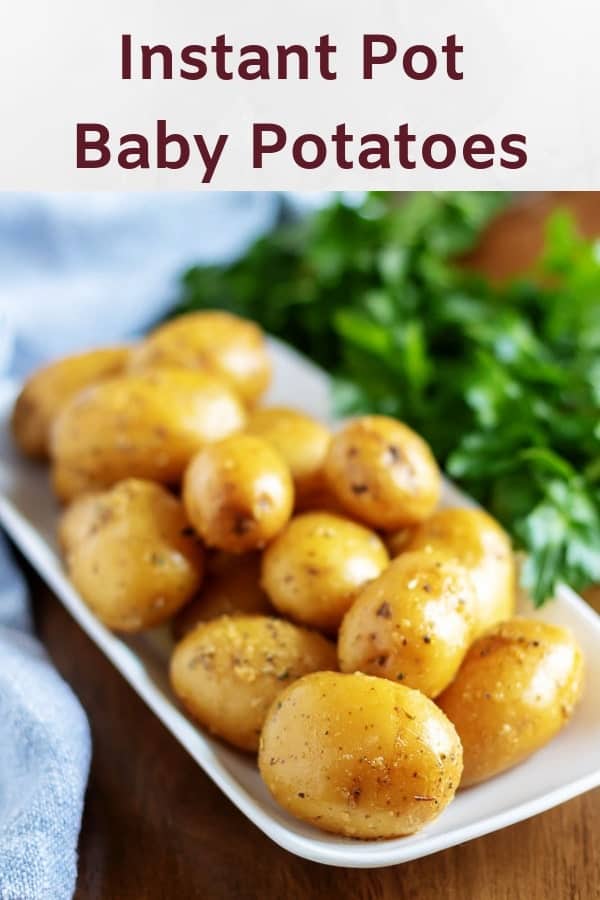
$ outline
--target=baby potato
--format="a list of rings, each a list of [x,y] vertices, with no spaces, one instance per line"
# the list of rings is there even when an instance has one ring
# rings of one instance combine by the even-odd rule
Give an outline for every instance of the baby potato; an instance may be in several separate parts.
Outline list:
[[[336,667],[335,648],[322,636],[284,621],[264,616],[224,616],[209,622],[200,623],[176,646],[171,661],[170,674],[173,690],[189,713],[212,732],[237,747],[249,751],[257,751],[260,734],[269,706],[288,683],[309,672]]]
[[[207,574],[199,594],[178,613],[173,622],[173,633],[177,641],[188,633],[200,622],[209,621],[223,615],[244,614],[272,614],[273,610],[267,596],[260,586],[260,573],[261,561],[258,552],[239,556],[232,556],[219,572],[213,573],[207,568]]]
[[[582,653],[571,633],[566,629],[539,621],[516,618],[500,624],[477,640],[470,649],[454,681],[438,699],[438,704],[454,724],[462,741],[464,752],[464,771],[461,786],[465,787],[483,781],[519,763],[546,744],[567,723],[582,692],[584,667]]]
[[[93,492],[77,497],[66,509],[59,520],[58,537],[60,549],[64,557],[76,546],[87,537],[90,532],[96,525],[99,503],[104,496],[104,492]]]
[[[267,388],[271,377],[271,366],[263,333],[255,323],[221,311],[206,311],[186,314],[161,325],[143,341],[132,355],[130,367],[133,371],[137,371],[165,366],[198,369],[221,376],[247,404],[253,405]]]
[[[36,371],[26,382],[17,399],[13,410],[11,424],[14,438],[21,451],[32,458],[44,459],[48,457],[50,428],[62,406],[76,393],[83,388],[120,372],[126,364],[130,351],[129,347],[112,347],[92,350],[60,359]]]
[[[128,374],[103,381],[76,394],[63,408],[54,425],[51,443],[54,488],[60,499],[68,501],[81,493],[106,488],[126,477],[147,478],[165,484],[177,484],[190,458],[208,442],[218,440],[243,427],[245,423],[245,412],[237,396],[219,378],[200,372],[164,369],[135,375]]]
[[[290,813],[326,831],[361,839],[392,838],[414,833],[435,819],[453,798],[462,773],[462,749],[454,727],[434,703],[419,692],[386,680],[365,675],[320,672],[307,675],[286,688],[270,708],[261,736],[259,756],[260,773],[274,798]]]
[[[163,487],[152,482],[135,479],[127,479],[106,492],[85,500],[66,512],[63,530],[67,547],[66,561],[70,578],[84,600],[101,621],[110,628],[125,632],[134,632],[160,624],[169,618],[191,598],[199,588],[203,573],[203,550],[191,533],[182,504]],[[73,516],[80,516],[78,527],[73,529]]]
[[[439,499],[441,487],[440,472],[428,445],[413,431],[401,422],[382,416],[367,416],[348,421],[333,438],[325,462],[325,475],[329,486],[347,513],[371,527],[387,531],[391,531],[420,522],[431,514]]]
[[[362,587],[382,573],[390,560],[382,542],[375,533],[345,518],[325,512],[314,512],[296,516],[264,552],[262,568],[262,585],[274,606],[281,614],[301,623],[329,631],[335,631]]]
[[[313,418],[295,410],[283,407],[259,408],[251,415],[246,429],[248,433],[253,434],[266,440],[273,445],[288,465],[294,482],[296,505],[301,507],[303,502],[324,485],[323,466],[331,438],[330,432],[324,425]]]
[[[477,594],[476,637],[500,621],[508,619],[514,614],[516,595],[516,568],[509,537],[495,520],[482,510],[474,508],[447,508],[438,511],[414,529],[405,547],[407,551],[422,551],[438,556],[445,553],[455,558],[468,569]]]
[[[476,604],[475,590],[467,571],[452,560],[417,552],[405,554],[394,560],[382,574],[363,589],[345,616],[339,632],[338,650],[340,669],[344,672],[360,671],[398,681],[433,698],[442,692],[454,678],[466,653],[472,637]]]
[[[234,553],[241,553],[261,548],[282,529],[290,517],[293,506],[293,483],[287,466],[278,453],[265,441],[252,435],[238,434],[207,447],[196,455],[186,470],[183,487],[183,498],[189,519],[208,546]]]

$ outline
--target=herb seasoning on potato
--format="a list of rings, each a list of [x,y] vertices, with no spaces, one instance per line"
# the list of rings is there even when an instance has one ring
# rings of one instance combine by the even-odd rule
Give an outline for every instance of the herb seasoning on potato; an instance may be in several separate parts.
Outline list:
[[[339,635],[338,649],[340,669],[345,672],[360,671],[390,679],[419,690],[429,697],[435,697],[444,690],[456,674],[472,639],[476,606],[475,590],[467,571],[451,560],[416,552],[406,554],[394,560],[382,574],[362,590],[343,620]]]
[[[411,834],[433,821],[453,798],[462,774],[462,749],[454,727],[435,704],[419,692],[382,679],[359,674],[320,672],[305,676],[288,687],[272,705],[261,735],[259,765],[263,779],[276,800],[293,815],[326,831],[363,839],[391,838]]]
[[[416,527],[406,542],[405,551],[423,551],[439,557],[441,553],[455,558],[469,570],[477,595],[476,636],[495,624],[511,617],[514,613],[516,597],[516,569],[510,541],[507,535],[494,519],[482,510],[473,508],[447,508],[436,512],[424,522]]]
[[[126,477],[147,478],[168,485],[177,483],[191,457],[207,443],[218,440],[242,428],[247,418],[241,402],[229,387],[213,375],[181,369],[163,369],[137,374],[126,374],[103,381],[76,394],[63,408],[53,427],[51,442],[54,487],[60,499],[68,502],[80,493],[106,488]]]
[[[181,503],[159,484],[136,479],[127,479],[105,493],[79,499],[65,512],[62,523],[62,533],[68,571],[73,583],[87,604],[108,627],[125,632],[134,632],[160,624],[177,612],[198,591],[203,575],[204,561],[202,548],[192,535]]]
[[[241,616],[225,616],[196,626],[174,649],[170,670],[173,689],[187,710],[212,732],[235,746],[248,751],[256,751],[265,717],[272,702],[288,683],[311,671],[336,668],[335,648],[323,636],[281,620],[264,616]]]
[[[363,586],[378,576],[388,564],[389,558],[382,541],[374,532],[344,517],[322,512],[297,515],[265,551],[262,567],[262,584],[276,610],[298,622],[329,631],[336,631],[344,615]]]
[[[540,621],[515,618],[498,626],[477,640],[471,647],[454,681],[438,699],[438,704],[454,724],[462,741],[464,752],[464,772],[461,785],[465,787],[487,779],[517,764],[545,745],[568,722],[581,695],[583,686],[583,655],[571,633],[566,629]]]
[[[208,546],[234,553],[241,553],[264,547],[287,523],[293,509],[293,485],[289,469],[278,453],[265,441],[252,435],[238,434],[207,447],[195,456],[184,475],[183,498],[189,519]]]
[[[382,416],[365,416],[348,421],[333,438],[325,462],[325,473],[328,485],[347,514],[374,528],[390,531],[420,522],[431,514],[438,502],[441,489],[441,475],[431,451],[423,439],[401,422]]]

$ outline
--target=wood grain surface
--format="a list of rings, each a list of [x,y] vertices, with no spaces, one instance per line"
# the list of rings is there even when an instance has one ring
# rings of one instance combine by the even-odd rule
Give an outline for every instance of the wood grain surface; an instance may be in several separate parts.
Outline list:
[[[442,853],[398,867],[368,871],[335,869],[303,861],[278,848],[239,813],[210,781],[68,615],[46,587],[29,571],[38,631],[59,670],[78,695],[89,716],[93,735],[94,753],[81,834],[77,900],[277,900],[305,900],[311,898],[358,900],[590,900],[600,899],[600,791],[596,791],[528,821]]]

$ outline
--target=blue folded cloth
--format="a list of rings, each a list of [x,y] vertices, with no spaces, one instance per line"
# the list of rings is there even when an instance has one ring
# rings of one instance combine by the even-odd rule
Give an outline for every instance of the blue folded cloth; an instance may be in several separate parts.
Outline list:
[[[0,372],[24,373],[43,360],[75,349],[132,336],[153,321],[171,305],[177,271],[195,260],[222,259],[236,253],[273,221],[278,208],[275,194],[147,195],[4,195],[0,204]],[[91,749],[87,719],[72,691],[58,675],[32,631],[26,585],[0,535],[0,900],[69,900],[75,888],[78,838]]]

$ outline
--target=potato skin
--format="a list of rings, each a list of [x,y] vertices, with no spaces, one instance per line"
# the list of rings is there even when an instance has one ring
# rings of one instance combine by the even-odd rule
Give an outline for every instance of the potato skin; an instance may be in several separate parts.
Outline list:
[[[431,517],[414,529],[405,548],[406,551],[422,551],[436,555],[443,553],[455,558],[468,569],[477,594],[476,637],[490,627],[514,616],[516,597],[516,568],[509,537],[495,520],[482,510],[474,508],[446,508],[435,512]]]
[[[54,489],[61,500],[69,500],[81,493],[105,488],[127,477],[147,478],[165,484],[176,484],[194,453],[208,443],[222,438],[244,426],[246,417],[242,404],[232,391],[219,379],[201,372],[164,369],[135,375],[128,374],[104,381],[76,394],[61,411],[54,425],[51,443]]]
[[[208,546],[234,553],[241,553],[261,548],[283,528],[291,515],[293,504],[293,483],[287,466],[278,453],[265,441],[252,435],[238,434],[206,447],[194,457],[186,471],[183,486],[183,499],[189,519]]]
[[[136,479],[128,479],[92,499],[82,499],[81,506],[66,511],[66,519],[83,512],[76,530],[68,537],[66,561],[70,578],[84,600],[101,621],[110,628],[125,632],[134,632],[155,626],[167,620],[191,598],[200,586],[203,573],[203,549],[192,535],[181,503],[159,484]]]
[[[252,752],[257,750],[264,719],[272,702],[291,681],[309,672],[336,667],[335,648],[323,636],[278,619],[261,616],[224,616],[212,621],[198,624],[175,648],[171,661],[170,674],[173,690],[189,713],[212,732],[237,747]]]
[[[320,672],[305,676],[288,687],[271,706],[261,736],[259,762],[262,778],[277,801],[292,814],[326,831],[362,839],[391,838],[414,833],[437,817],[453,797],[462,773],[462,750],[455,729],[434,703],[418,692],[383,679],[357,674]]]
[[[427,444],[407,426],[393,419],[382,416],[367,416],[348,421],[333,438],[325,462],[325,473],[328,484],[347,514],[376,529],[392,531],[421,521],[431,514],[438,502],[441,488],[441,477],[435,460]]]
[[[263,557],[261,583],[274,606],[281,614],[298,622],[329,631],[335,631],[362,587],[381,573],[390,560],[382,542],[374,532],[343,517],[323,512],[296,515],[266,550]]]
[[[274,612],[266,594],[260,586],[260,575],[261,561],[259,553],[251,553],[240,556],[232,555],[226,564],[220,564],[220,571],[211,572],[207,563],[207,573],[199,594],[179,612],[173,621],[173,632],[175,639],[179,640],[192,630],[199,622],[209,621],[223,615],[252,614],[272,615]]]
[[[47,459],[49,452],[50,430],[53,422],[63,405],[76,393],[85,387],[121,372],[126,365],[131,348],[117,346],[92,350],[62,358],[38,370],[27,380],[16,401],[12,414],[11,425],[14,438],[21,451],[30,458]]]
[[[567,723],[582,692],[584,669],[582,653],[570,632],[566,629],[539,621],[516,618],[498,625],[472,645],[454,681],[436,701],[456,727],[464,747],[464,773],[460,787],[465,787],[485,780],[517,764],[542,747]]]
[[[63,512],[60,518],[58,528],[58,540],[61,553],[64,557],[82,541],[95,528],[101,501],[105,496],[105,492],[92,492],[78,496]]]
[[[163,366],[196,369],[217,375],[225,380],[247,404],[253,405],[268,387],[271,377],[271,367],[266,342],[260,328],[254,323],[223,311],[207,311],[186,314],[161,325],[144,340],[132,355],[130,365],[132,371],[158,368]]]
[[[324,486],[323,464],[331,439],[330,431],[321,423],[312,417],[286,407],[267,407],[255,410],[251,415],[246,429],[248,433],[253,434],[266,440],[273,445],[288,465],[294,482],[296,506],[302,508],[305,502]]]
[[[452,560],[440,559],[424,553],[407,553],[393,561],[381,575],[363,589],[344,618],[339,632],[338,651],[340,670],[344,672],[360,671],[387,678],[423,692],[426,696],[434,698],[444,690],[455,676],[466,653],[472,637],[476,600],[473,584],[466,571]]]

